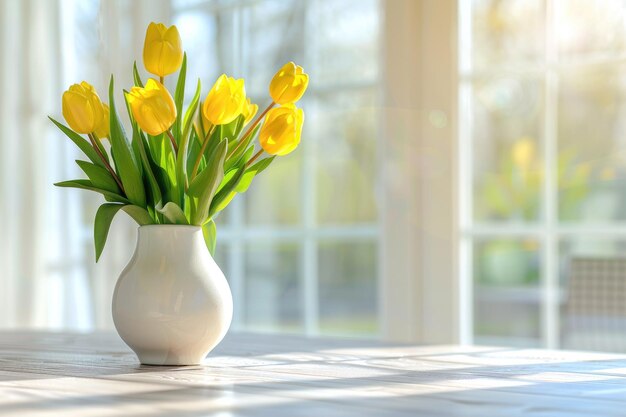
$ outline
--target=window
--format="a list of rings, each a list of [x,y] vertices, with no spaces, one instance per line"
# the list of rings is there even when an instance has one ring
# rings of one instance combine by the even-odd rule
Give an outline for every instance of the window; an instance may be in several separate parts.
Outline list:
[[[267,86],[276,70],[290,59],[304,66],[311,78],[310,88],[301,103],[307,114],[301,147],[288,157],[278,159],[256,181],[246,195],[237,197],[218,221],[218,240],[217,259],[230,283],[235,301],[233,328],[320,334],[376,335],[378,331],[378,264],[379,212],[375,196],[376,154],[379,127],[375,107],[379,99],[380,79],[379,49],[380,21],[379,3],[375,0],[309,1],[300,0],[224,1],[173,1],[173,22],[179,27],[189,59],[188,79],[200,75],[205,94],[221,72],[245,78],[247,93],[262,108],[268,104]],[[192,98],[194,83],[188,82],[187,97]]]
[[[625,239],[626,167],[624,158],[626,107],[625,92],[626,4],[622,1],[546,0],[516,1],[476,0],[459,3],[459,113],[461,254],[461,280],[471,289],[463,295],[473,299],[462,315],[466,339],[482,343],[559,347],[564,336],[563,304],[566,295],[570,260],[583,255],[616,257],[623,253]]]

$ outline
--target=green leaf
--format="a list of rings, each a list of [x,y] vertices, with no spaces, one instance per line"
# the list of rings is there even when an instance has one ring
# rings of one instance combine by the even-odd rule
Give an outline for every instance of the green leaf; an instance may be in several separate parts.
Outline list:
[[[228,146],[226,140],[222,140],[216,147],[210,155],[208,159],[208,164],[206,168],[191,181],[188,192],[190,196],[197,197],[198,200],[196,209],[191,218],[191,224],[200,225],[207,219],[209,208],[214,195],[222,180],[224,175],[223,165]]]
[[[186,53],[184,53],[181,67],[178,78],[174,96],[174,100],[177,112],[177,116],[172,129],[174,133],[174,136],[177,140],[177,146],[179,142],[180,144],[182,133],[182,123],[183,111],[184,92],[185,88],[186,76],[187,58]]]
[[[106,166],[92,146],[89,141],[88,141],[81,136],[64,125],[51,117],[48,118],[69,138],[77,145],[80,149],[93,163],[102,167]]]
[[[136,161],[130,145],[127,139],[116,109],[114,98],[114,79],[112,75],[109,86],[110,126],[110,138],[112,153],[114,155],[119,175],[129,200],[134,204],[144,207],[146,206],[146,198],[138,161]]]
[[[119,204],[111,204],[105,203],[100,206],[96,214],[94,224],[94,238],[96,261],[97,263],[106,243],[107,238],[111,223],[117,212],[125,205]]]
[[[220,125],[221,133],[221,138],[228,138],[232,140],[236,139],[243,128],[245,119],[244,115],[239,115],[236,119],[229,123],[225,125]]]
[[[153,204],[156,205],[162,201],[162,195],[151,165],[146,152],[144,140],[136,124],[133,127],[133,142],[136,146],[139,152],[143,167],[143,171],[147,179]]]
[[[224,177],[224,179],[213,199],[210,206],[208,218],[212,218],[214,214],[224,208],[223,203],[226,199],[232,200],[233,196],[229,198],[230,194],[234,192],[236,187],[243,177],[246,170],[244,164],[241,164],[241,166],[228,172]]]
[[[227,171],[238,162],[242,158],[249,148],[250,143],[254,140],[256,134],[260,127],[259,123],[253,130],[243,141],[240,145],[233,145],[238,147],[235,152],[231,155],[225,165]],[[248,157],[246,161],[250,158]]]
[[[185,169],[187,173],[191,172],[194,164],[199,153],[201,147],[201,143],[198,134],[197,130],[195,128],[191,131],[188,143],[187,160]]]
[[[120,202],[120,203],[129,204],[130,202],[128,199],[120,195],[97,187],[89,180],[81,179],[73,180],[60,182],[53,184],[56,186],[63,187],[76,188],[88,190],[98,192],[111,201]]]
[[[236,188],[237,193],[242,193],[246,191],[249,187],[251,183],[255,176],[259,174],[268,167],[275,158],[274,156],[267,158],[263,159],[253,165],[247,169],[243,177]]]
[[[177,224],[188,225],[189,223],[182,209],[177,204],[172,202],[168,202],[165,206],[157,205],[156,208],[157,211],[163,214],[168,221],[173,224]]]
[[[80,160],[76,160],[76,162],[85,173],[94,186],[98,188],[112,192],[117,194],[121,194],[121,191],[114,178],[108,170],[92,163]]]
[[[146,225],[155,223],[154,221],[146,209],[135,205],[124,205],[122,209],[132,218],[140,225]]]
[[[187,136],[190,132],[195,114],[198,107],[201,91],[201,82],[198,78],[197,86],[196,90],[192,99],[188,107],[183,120],[183,136]]]
[[[144,86],[137,69],[136,61],[134,61],[133,68],[133,77],[135,86],[137,86],[143,88]]]
[[[202,225],[202,230],[205,241],[207,248],[212,256],[214,255],[216,246],[217,232],[215,222],[211,220]]]
[[[196,112],[199,101],[201,86],[200,78],[198,80],[196,91],[188,108],[183,121],[184,126],[181,140],[180,140],[178,152],[176,160],[176,170],[177,182],[179,185],[181,202],[184,207],[184,190],[188,188],[187,166],[188,162],[188,153],[190,134],[193,141],[194,137],[193,132],[190,132],[193,119]]]
[[[136,139],[135,132],[138,131],[138,126],[133,116],[129,101],[128,99],[129,93],[126,89],[123,90],[124,96],[124,100],[128,116],[130,120],[133,133],[131,143],[131,147],[136,161],[142,161],[138,165],[139,170],[142,177],[143,175],[143,162],[140,153],[139,145],[140,145]]]

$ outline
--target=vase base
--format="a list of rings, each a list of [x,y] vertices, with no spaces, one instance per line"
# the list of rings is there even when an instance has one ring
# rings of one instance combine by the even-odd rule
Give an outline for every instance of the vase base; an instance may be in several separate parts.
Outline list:
[[[193,355],[177,355],[167,352],[146,352],[138,353],[136,352],[137,357],[142,365],[157,366],[194,366],[201,365],[204,359],[204,356],[200,357]]]

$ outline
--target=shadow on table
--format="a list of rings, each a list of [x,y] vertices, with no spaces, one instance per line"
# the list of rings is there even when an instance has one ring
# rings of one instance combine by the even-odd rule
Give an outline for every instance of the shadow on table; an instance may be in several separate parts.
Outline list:
[[[232,335],[210,357],[206,365],[195,367],[168,367],[138,366],[124,356],[115,368],[111,359],[99,369],[98,364],[64,363],[65,371],[58,379],[29,388],[61,390],[63,395],[37,395],[36,391],[23,402],[2,403],[3,392],[12,388],[0,382],[0,415],[44,412],[58,414],[82,415],[95,410],[117,411],[121,415],[134,415],[123,410],[141,410],[141,416],[162,417],[168,416],[197,417],[211,415],[223,417],[236,415],[247,416],[430,416],[551,415],[622,416],[626,410],[626,358],[562,361],[538,359],[533,363],[483,365],[477,363],[493,357],[495,363],[513,349],[493,348],[445,353],[416,348],[398,351],[397,357],[387,345],[354,341],[310,341],[312,346],[303,346],[307,338],[281,338],[283,348],[268,350],[273,344],[260,342],[257,335]],[[102,384],[101,389],[94,385],[85,394],[71,389],[79,385],[82,377],[86,384]],[[255,346],[244,346],[256,340]],[[46,378],[57,378],[52,374]]]

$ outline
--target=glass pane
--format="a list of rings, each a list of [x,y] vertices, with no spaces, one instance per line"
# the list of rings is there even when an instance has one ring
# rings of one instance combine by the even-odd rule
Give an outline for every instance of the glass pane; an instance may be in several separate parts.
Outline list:
[[[289,61],[294,61],[308,68],[304,53],[305,38],[304,23],[308,2],[289,0],[266,0],[251,3],[250,7],[244,7],[242,16],[244,71],[246,78],[246,87],[251,91],[262,91],[267,98],[267,86],[276,71]],[[265,99],[259,103],[265,103]]]
[[[472,59],[475,67],[486,67],[499,66],[514,62],[537,61],[542,59],[544,53],[545,5],[543,0],[473,0],[471,21],[472,27]]]
[[[223,239],[221,241],[219,238],[219,230],[218,233],[218,240],[216,245],[216,249],[215,253],[213,257],[215,261],[224,274],[230,285],[232,286],[232,277],[230,273],[231,269],[229,256],[230,258],[231,248],[229,243]],[[235,300],[235,302],[240,302],[243,300]]]
[[[520,240],[501,239],[497,240],[483,240],[475,243],[474,250],[474,329],[476,337],[485,343],[528,344],[538,344],[540,335],[540,270],[539,243],[535,240]]]
[[[300,254],[299,245],[295,243],[283,243],[263,242],[259,241],[246,245],[245,288],[245,323],[246,327],[259,330],[277,330],[289,332],[302,332],[302,290],[299,277],[300,261]]]
[[[277,158],[269,168],[254,178],[252,185],[244,195],[237,197],[244,199],[246,206],[246,213],[247,223],[265,225],[270,224],[282,226],[297,224],[300,220],[301,207],[300,196],[302,146],[287,156]]]
[[[379,4],[378,0],[345,0],[341,1],[328,1],[318,2],[318,15],[312,14],[314,20],[310,23],[315,29],[311,41],[319,45],[318,60],[312,69],[311,76],[318,83],[329,83],[352,82],[364,80],[375,80],[379,72],[379,58],[378,45],[380,22]]]
[[[320,95],[312,117],[306,128],[305,136],[313,141],[317,163],[317,211],[319,223],[354,223],[375,222],[377,213],[374,184],[376,177],[376,139],[378,126],[375,106],[377,93],[372,89]]]
[[[525,294],[519,294],[508,297],[500,292],[476,294],[474,302],[474,326],[475,342],[479,344],[500,344],[512,346],[540,346],[540,294],[538,290]],[[512,300],[518,298],[528,298],[520,303]]]
[[[512,221],[517,222],[537,220],[540,214],[542,171],[541,141],[543,104],[543,83],[533,79],[498,77],[489,80],[477,82],[473,89],[473,134],[472,139],[474,182],[474,218],[478,221]]]
[[[565,240],[560,245],[561,260],[560,265],[560,278],[562,294],[561,301],[561,346],[568,349],[626,352],[626,241],[601,238],[582,237]]]
[[[319,248],[319,303],[320,329],[322,333],[331,334],[337,334],[374,335],[377,331],[377,249],[375,242],[321,242]]]
[[[476,286],[497,286],[501,287],[538,286],[540,279],[539,243],[535,240],[523,240],[500,239],[496,240],[480,240],[474,244],[474,273]]]
[[[559,168],[558,172],[559,194],[559,214],[562,221],[593,221],[597,222],[626,219],[626,211],[624,207],[626,203],[626,156],[622,150],[626,144],[626,101],[623,96],[626,91],[626,78],[623,66],[616,66],[600,71],[577,71],[563,76],[560,83],[558,109],[558,132]]]
[[[192,98],[197,85],[197,78],[201,79],[203,90],[202,101],[207,93],[221,72],[228,70],[228,63],[224,61],[226,49],[231,50],[223,45],[225,39],[220,42],[222,36],[229,36],[220,34],[225,23],[224,18],[197,10],[193,10],[176,15],[174,22],[179,30],[185,51],[188,57],[187,66],[187,76],[185,88],[185,98],[188,103]]]
[[[621,0],[555,0],[555,25],[553,29],[561,56],[565,57],[588,53],[601,53],[620,54],[624,52],[626,44],[626,27],[624,23],[626,16],[626,3]]]

